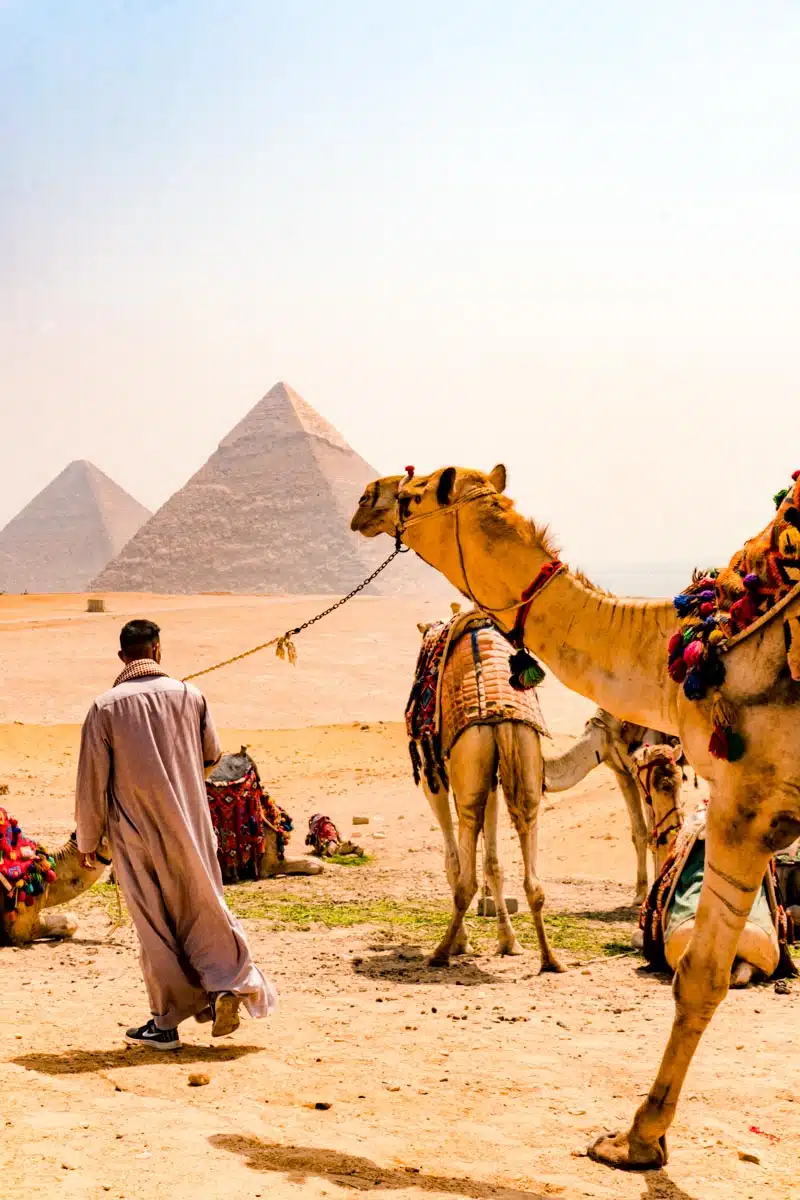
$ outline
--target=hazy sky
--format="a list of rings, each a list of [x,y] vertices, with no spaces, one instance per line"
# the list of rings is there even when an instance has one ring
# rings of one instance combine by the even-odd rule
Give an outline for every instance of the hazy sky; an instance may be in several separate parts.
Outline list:
[[[201,464],[226,432],[278,378],[286,379],[381,472],[506,461],[512,493],[524,511],[552,521],[572,562],[722,559],[771,517],[771,496],[800,464],[800,146],[800,4],[795,0],[698,0],[651,4],[636,0],[306,0],[36,0],[0,0],[0,393],[3,440],[1,525],[71,459],[88,457],[150,507],[156,507]]]

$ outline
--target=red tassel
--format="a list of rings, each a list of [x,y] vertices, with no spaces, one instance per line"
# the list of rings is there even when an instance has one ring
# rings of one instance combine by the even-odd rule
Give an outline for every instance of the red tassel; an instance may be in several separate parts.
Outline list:
[[[728,761],[728,735],[726,730],[720,727],[716,727],[713,732],[709,744],[709,751],[715,758]]]

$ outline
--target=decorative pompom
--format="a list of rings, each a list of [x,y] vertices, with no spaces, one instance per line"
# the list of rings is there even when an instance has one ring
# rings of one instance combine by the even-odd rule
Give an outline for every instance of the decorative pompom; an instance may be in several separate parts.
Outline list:
[[[705,654],[705,649],[701,640],[693,640],[685,649],[683,655],[684,660],[690,670],[698,666]]]
[[[778,509],[786,498],[790,493],[792,489],[787,487],[778,491],[773,498],[775,508]]]
[[[792,478],[795,482],[796,481],[800,478],[800,470],[798,470],[792,473]]]
[[[688,645],[697,636],[702,632],[703,624],[698,622],[685,627],[682,633],[684,645]]]
[[[671,678],[677,683],[682,683],[686,677],[688,668],[684,659],[681,657],[672,660],[669,664],[668,671]]]
[[[713,615],[715,607],[714,603],[710,601],[707,601],[700,605],[699,614],[702,618],[707,618]]]
[[[695,597],[686,593],[682,593],[674,597],[674,606],[679,617],[682,618],[686,616],[691,612],[695,602]]]
[[[745,587],[752,591],[755,590],[759,590],[760,582],[758,575],[751,572],[746,575],[743,580]]]
[[[685,679],[683,686],[686,698],[691,701],[700,700],[705,697],[707,690],[707,686],[704,678],[702,674],[697,668],[689,671]]]
[[[671,638],[668,645],[668,656],[670,661],[683,654],[683,637],[680,632],[676,632]]]
[[[708,635],[708,643],[709,647],[714,647],[725,641],[725,635],[722,630],[716,628]]]

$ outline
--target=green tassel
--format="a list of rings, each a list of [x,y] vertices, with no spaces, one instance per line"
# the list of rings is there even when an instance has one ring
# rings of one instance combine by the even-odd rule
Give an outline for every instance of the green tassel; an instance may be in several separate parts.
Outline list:
[[[518,690],[528,690],[539,686],[545,678],[545,672],[535,658],[522,648],[509,658],[510,676],[511,686]]]
[[[777,492],[773,498],[776,510],[778,509],[789,494],[792,488],[786,487]]]

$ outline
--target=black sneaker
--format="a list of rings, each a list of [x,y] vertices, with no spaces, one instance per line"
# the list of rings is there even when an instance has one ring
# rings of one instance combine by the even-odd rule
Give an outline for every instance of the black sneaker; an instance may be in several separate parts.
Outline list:
[[[157,1050],[177,1050],[182,1047],[177,1029],[162,1030],[157,1027],[152,1019],[143,1026],[127,1030],[125,1038],[127,1044],[149,1046]]]

